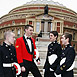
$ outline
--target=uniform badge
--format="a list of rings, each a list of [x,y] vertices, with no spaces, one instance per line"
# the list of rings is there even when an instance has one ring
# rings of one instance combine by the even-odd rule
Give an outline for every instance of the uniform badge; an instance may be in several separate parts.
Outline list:
[[[62,69],[64,68],[60,67],[61,70],[64,70]]]
[[[16,46],[17,49],[19,46]]]
[[[66,65],[63,65],[64,68]]]

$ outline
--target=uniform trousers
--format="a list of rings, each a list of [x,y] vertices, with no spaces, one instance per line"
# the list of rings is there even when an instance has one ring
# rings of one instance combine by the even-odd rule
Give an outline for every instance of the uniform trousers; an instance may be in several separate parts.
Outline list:
[[[24,72],[22,72],[22,77],[28,77],[29,71],[33,74],[34,77],[42,77],[38,69],[38,68],[34,62],[33,60],[32,62],[30,61],[24,60],[24,66],[26,69],[26,71]]]
[[[16,77],[16,69],[13,67],[3,67],[4,75],[3,77]],[[0,77],[1,77],[1,76],[0,75]]]
[[[74,77],[73,72],[73,70],[64,72],[63,73],[61,76],[62,77]]]
[[[54,71],[47,70],[46,72],[45,70],[44,77],[57,77],[54,75]]]

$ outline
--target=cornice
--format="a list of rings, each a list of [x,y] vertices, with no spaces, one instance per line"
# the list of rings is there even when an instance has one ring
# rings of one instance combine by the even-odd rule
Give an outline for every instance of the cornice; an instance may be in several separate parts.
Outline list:
[[[69,29],[77,31],[77,28],[76,27],[72,27],[64,26],[65,29]]]

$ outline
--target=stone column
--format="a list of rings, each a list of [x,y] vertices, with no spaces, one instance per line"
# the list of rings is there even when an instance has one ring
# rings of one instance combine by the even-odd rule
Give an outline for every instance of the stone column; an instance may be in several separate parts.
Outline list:
[[[44,23],[44,27],[43,38],[48,38],[48,20],[45,20]]]
[[[15,30],[15,36],[17,37],[16,27]]]
[[[44,26],[44,32],[46,33],[48,29],[48,21],[45,21]]]
[[[4,35],[2,30],[2,34],[1,38],[5,38],[2,36]]]
[[[21,26],[20,31],[20,36],[24,35],[22,33],[22,31],[23,31]]]

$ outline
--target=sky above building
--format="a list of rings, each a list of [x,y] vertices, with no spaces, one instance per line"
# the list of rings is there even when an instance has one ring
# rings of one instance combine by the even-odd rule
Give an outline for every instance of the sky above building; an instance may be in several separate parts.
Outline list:
[[[1,17],[9,13],[9,11],[10,11],[15,8],[23,5],[27,3],[28,2],[33,1],[31,0],[0,0],[0,17]],[[76,12],[77,14],[77,0],[53,0],[51,1],[58,2],[61,4],[62,4],[68,8]],[[32,0],[34,1],[36,0]],[[50,0],[48,0],[48,1],[49,1]]]

